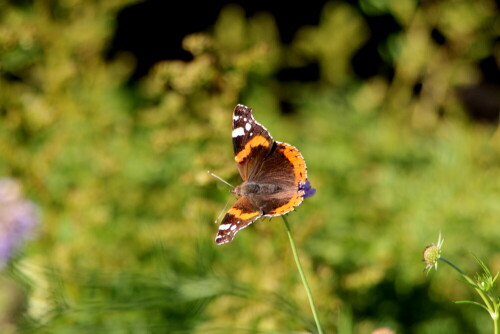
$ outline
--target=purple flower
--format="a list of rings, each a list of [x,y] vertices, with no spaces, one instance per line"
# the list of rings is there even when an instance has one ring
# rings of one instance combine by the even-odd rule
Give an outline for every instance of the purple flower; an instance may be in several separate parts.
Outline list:
[[[0,180],[0,269],[2,269],[17,248],[22,244],[24,240],[32,236],[33,230],[39,222],[38,216],[36,210],[36,206],[31,202],[24,199],[22,193],[20,185],[13,179],[4,178]]]
[[[307,182],[303,185],[299,185],[299,190],[303,190],[304,191],[304,195],[302,196],[304,199],[312,196],[316,193],[316,189],[312,188],[312,187],[309,181],[305,181]]]

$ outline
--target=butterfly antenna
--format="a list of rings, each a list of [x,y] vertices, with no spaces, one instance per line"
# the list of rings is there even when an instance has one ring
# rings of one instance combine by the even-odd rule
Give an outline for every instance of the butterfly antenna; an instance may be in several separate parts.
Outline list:
[[[219,214],[214,222],[216,225],[219,222],[221,217],[224,212],[226,212],[229,202],[229,200],[228,200],[225,205],[221,212]]]
[[[218,179],[219,180],[232,188],[233,188],[235,187],[220,177],[216,175],[210,171],[206,171],[209,172],[207,173],[214,177]]]

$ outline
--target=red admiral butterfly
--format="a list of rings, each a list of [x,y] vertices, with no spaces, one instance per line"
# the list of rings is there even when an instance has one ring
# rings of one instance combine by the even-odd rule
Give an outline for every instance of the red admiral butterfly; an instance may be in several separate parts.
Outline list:
[[[268,130],[256,121],[252,115],[252,109],[242,105],[237,105],[234,110],[233,115],[232,137],[236,163],[243,183],[232,190],[239,198],[226,214],[221,223],[215,241],[218,245],[232,241],[236,233],[263,216],[277,216],[285,214],[293,210],[306,198],[314,195],[315,191],[307,180],[307,171],[305,162],[299,151],[294,147],[285,143],[274,141]]]

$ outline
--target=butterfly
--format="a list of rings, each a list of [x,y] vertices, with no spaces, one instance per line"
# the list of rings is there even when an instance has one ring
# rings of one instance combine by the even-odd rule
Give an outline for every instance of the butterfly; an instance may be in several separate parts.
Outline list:
[[[274,140],[268,130],[254,119],[251,108],[238,104],[235,108],[233,114],[232,137],[236,164],[243,182],[232,190],[239,198],[226,214],[221,222],[215,241],[219,245],[232,241],[238,231],[248,226],[261,217],[271,217],[283,215],[293,210],[306,198],[312,196],[316,192],[307,179],[307,170],[305,161],[300,152],[292,145]]]

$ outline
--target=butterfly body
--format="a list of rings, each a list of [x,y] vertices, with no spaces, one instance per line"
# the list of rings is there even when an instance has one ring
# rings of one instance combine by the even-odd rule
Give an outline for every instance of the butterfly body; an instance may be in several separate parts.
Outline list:
[[[253,118],[252,109],[242,105],[237,105],[233,114],[233,129],[232,134],[235,159],[243,183],[232,190],[239,198],[222,220],[215,240],[218,245],[231,241],[236,233],[249,225],[262,216],[277,216],[285,214],[291,211],[300,204],[304,198],[314,195],[315,190],[311,188],[307,178],[307,169],[303,157],[295,147],[285,143],[274,141],[269,132]]]

